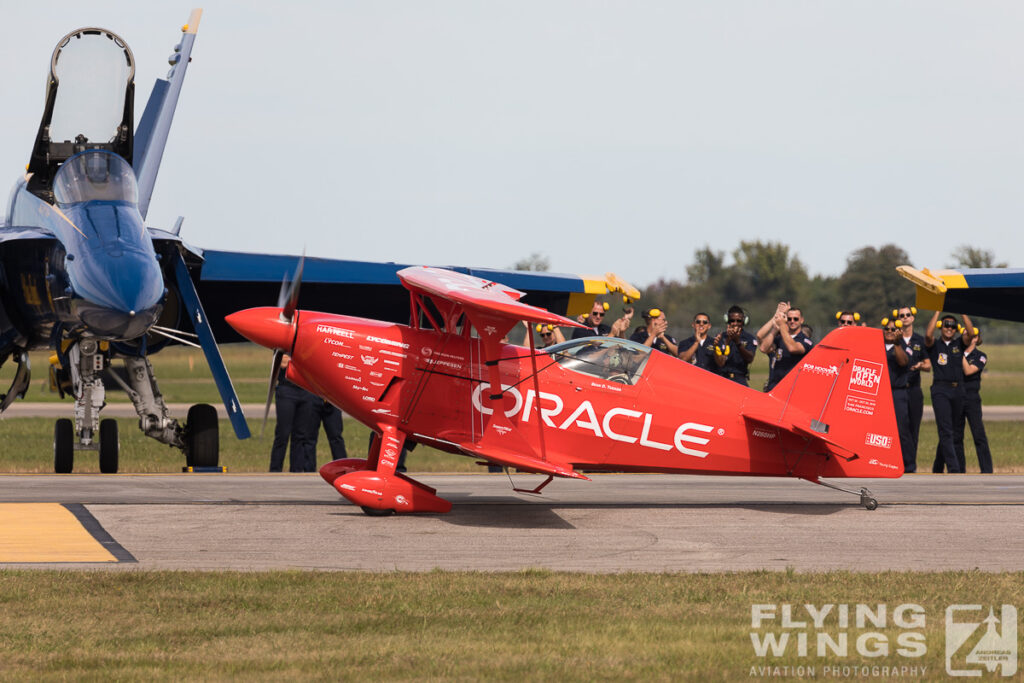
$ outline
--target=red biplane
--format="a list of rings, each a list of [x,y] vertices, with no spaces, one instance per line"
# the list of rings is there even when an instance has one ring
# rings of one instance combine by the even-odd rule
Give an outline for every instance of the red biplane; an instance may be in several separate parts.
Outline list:
[[[822,478],[867,477],[896,478],[903,472],[881,330],[850,326],[830,332],[773,391],[764,395],[632,341],[609,337],[585,337],[539,350],[511,345],[501,341],[520,321],[580,327],[576,322],[519,301],[522,293],[496,283],[436,268],[414,267],[397,273],[410,294],[411,326],[295,309],[295,293],[284,306],[248,309],[229,315],[226,321],[249,340],[292,356],[286,376],[372,428],[379,435],[367,459],[343,459],[326,464],[319,472],[341,495],[371,515],[395,512],[448,512],[452,504],[436,495],[435,490],[396,471],[397,460],[407,440],[521,471],[549,475],[537,492],[555,477],[588,478],[579,470],[780,476],[796,477],[855,494],[869,510],[878,505],[867,490],[842,488]]]

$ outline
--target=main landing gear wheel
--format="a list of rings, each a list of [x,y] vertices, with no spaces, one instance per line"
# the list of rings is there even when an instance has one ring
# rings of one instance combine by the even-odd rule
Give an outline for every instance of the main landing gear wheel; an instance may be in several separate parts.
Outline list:
[[[383,517],[395,514],[395,509],[379,509],[366,506],[361,506],[362,511],[368,516],[375,517]]]
[[[197,467],[217,467],[219,463],[219,423],[216,409],[208,404],[197,404],[190,407],[187,416],[184,438],[185,442],[186,462],[188,466]]]
[[[54,473],[71,473],[73,469],[74,449],[74,428],[71,419],[62,418],[56,421],[54,431]]]
[[[118,469],[119,446],[118,433],[118,425],[115,419],[105,419],[100,421],[99,438],[99,463],[101,473],[109,474],[117,473]]]

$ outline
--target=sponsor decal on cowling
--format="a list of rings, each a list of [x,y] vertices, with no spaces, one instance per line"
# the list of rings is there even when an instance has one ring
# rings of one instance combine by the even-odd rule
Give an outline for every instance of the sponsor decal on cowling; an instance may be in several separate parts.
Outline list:
[[[354,339],[355,337],[354,333],[350,330],[327,325],[318,324],[315,330],[319,333],[329,334],[350,339]]]

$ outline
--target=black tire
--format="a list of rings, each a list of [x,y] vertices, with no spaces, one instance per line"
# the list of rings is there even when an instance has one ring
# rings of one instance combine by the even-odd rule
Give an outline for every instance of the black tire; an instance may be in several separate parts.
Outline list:
[[[395,509],[379,509],[366,506],[361,506],[362,511],[368,516],[375,517],[383,517],[395,514]]]
[[[208,404],[197,404],[190,407],[185,428],[186,457],[187,465],[195,467],[217,467],[219,463],[219,422],[216,409]]]
[[[113,419],[105,419],[100,421],[99,438],[99,464],[101,473],[108,474],[117,473],[118,469],[119,448],[118,423]]]
[[[69,473],[73,472],[74,448],[74,429],[73,422],[69,419],[64,418],[56,420],[54,432],[54,473]]]

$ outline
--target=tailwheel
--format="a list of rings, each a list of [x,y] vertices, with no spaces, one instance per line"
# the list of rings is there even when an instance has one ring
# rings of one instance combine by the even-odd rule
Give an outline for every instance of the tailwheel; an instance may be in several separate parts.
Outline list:
[[[71,473],[73,469],[74,449],[74,428],[71,419],[62,418],[56,421],[54,432],[54,473]]]
[[[185,449],[187,461],[187,465],[195,467],[217,467],[219,463],[219,423],[216,409],[208,404],[197,404],[190,407],[185,428]]]
[[[105,419],[100,422],[99,437],[99,464],[101,473],[117,473],[118,469],[119,448],[118,429],[118,423],[113,419]]]
[[[386,517],[395,514],[395,509],[385,509],[373,508],[366,506],[361,506],[362,511],[368,516],[375,517]]]
[[[877,510],[878,504],[877,500],[873,497],[868,489],[862,488],[860,492],[860,503],[869,511]]]

